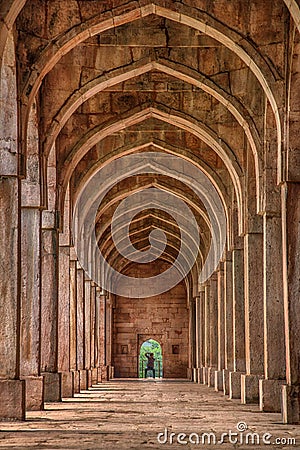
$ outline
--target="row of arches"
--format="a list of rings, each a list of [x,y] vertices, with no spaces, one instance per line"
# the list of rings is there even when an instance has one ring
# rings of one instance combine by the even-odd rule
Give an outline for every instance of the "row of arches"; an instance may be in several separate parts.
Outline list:
[[[263,9],[271,10],[278,44],[275,52],[272,41],[242,24],[233,24],[228,11],[221,20],[217,9],[211,13],[208,6],[159,1],[125,5],[121,2],[114,8],[98,4],[95,10],[82,9],[80,21],[76,5],[71,2],[58,15],[53,13],[53,24],[46,22],[47,1],[38,6],[30,0],[6,5],[1,26],[1,80],[2,206],[5,225],[2,237],[3,261],[10,261],[10,269],[2,280],[4,327],[1,378],[11,380],[37,379],[40,391],[45,379],[69,387],[82,371],[95,371],[105,378],[113,375],[113,285],[122,283],[118,277],[114,280],[97,258],[99,249],[123,277],[131,262],[121,257],[110,226],[116,210],[123,200],[134,194],[153,194],[153,188],[185,201],[192,210],[200,233],[200,242],[194,264],[184,276],[189,314],[189,377],[218,387],[221,374],[232,372],[232,389],[237,378],[238,394],[244,402],[271,397],[276,390],[276,403],[261,408],[277,410],[281,396],[285,396],[284,421],[294,421],[298,412],[292,395],[298,385],[297,306],[298,267],[296,250],[290,247],[290,239],[299,241],[297,200],[299,192],[298,147],[294,130],[298,123],[297,79],[299,8],[296,1],[276,1],[273,6],[253,5],[253,17],[257,22]],[[145,213],[138,215],[128,228],[129,238],[139,252],[153,255],[163,248],[163,237],[147,238],[157,227],[164,231],[167,243],[159,257],[173,267],[181,251],[180,228],[169,218],[169,212],[158,212],[159,202],[150,202]],[[124,164],[124,173],[111,188],[103,202],[96,205],[95,216],[89,216],[93,204],[87,197],[74,220],[77,202],[89,182],[93,188],[90,199],[101,185],[90,182],[100,169],[108,168],[107,187],[120,158],[147,153],[168,155],[169,164],[179,157],[178,178],[167,169],[142,175]],[[187,162],[209,179],[217,193],[218,207],[211,198],[206,205],[192,190],[184,177]],[[226,244],[210,279],[200,277],[215,239],[222,242],[220,216],[224,215]],[[38,8],[43,30],[32,29],[32,8]],[[185,263],[189,260],[191,234],[187,233]],[[76,245],[76,230],[81,230],[87,239]],[[248,14],[247,5],[239,5],[241,19]],[[215,211],[216,225],[210,217],[208,204]],[[92,218],[87,226],[79,221],[85,215]],[[226,376],[220,384],[229,393]],[[278,12],[283,13],[284,21],[276,20]],[[147,28],[154,32],[147,43]],[[222,70],[215,67],[217,60],[222,61]],[[137,295],[129,283],[130,296]],[[181,33],[180,46],[176,37],[179,29]],[[182,263],[177,271],[184,273]],[[48,399],[53,395],[47,387]]]

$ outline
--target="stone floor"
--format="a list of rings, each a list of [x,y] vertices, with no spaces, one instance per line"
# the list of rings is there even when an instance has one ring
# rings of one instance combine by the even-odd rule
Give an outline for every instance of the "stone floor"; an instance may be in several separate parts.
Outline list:
[[[96,386],[60,403],[48,403],[44,411],[27,413],[27,422],[0,423],[0,448],[11,449],[87,449],[126,450],[195,448],[224,450],[231,449],[262,449],[268,445],[273,449],[300,449],[300,426],[281,425],[279,414],[260,413],[257,405],[241,405],[239,401],[229,399],[205,386],[177,380],[148,380],[116,380]],[[238,435],[225,436],[224,443],[220,443],[222,434],[230,431]],[[211,443],[205,433],[214,433],[216,437],[215,445],[211,434]],[[289,438],[295,438],[297,443],[287,443]],[[167,429],[168,443],[164,443],[166,434]],[[265,435],[265,443],[262,436],[267,432],[271,435]],[[157,437],[162,432],[159,443]],[[184,432],[187,436],[177,436]],[[172,431],[176,436],[169,435]],[[248,429],[243,432],[245,425]],[[254,445],[251,438],[255,439]]]

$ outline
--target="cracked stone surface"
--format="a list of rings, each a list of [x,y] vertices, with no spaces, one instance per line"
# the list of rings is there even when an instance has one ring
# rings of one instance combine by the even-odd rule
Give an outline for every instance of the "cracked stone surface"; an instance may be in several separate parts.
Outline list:
[[[168,449],[185,448],[246,449],[256,450],[267,446],[261,439],[266,432],[272,435],[268,440],[272,449],[300,449],[300,427],[293,425],[282,425],[280,414],[261,413],[257,405],[241,405],[238,400],[231,400],[205,386],[182,380],[154,380],[150,379],[143,380],[116,379],[106,383],[95,385],[87,391],[76,394],[75,398],[66,398],[60,403],[47,403],[44,411],[28,412],[26,422],[2,423],[0,427],[0,448],[9,449],[83,449],[130,450],[157,449],[164,448]],[[238,433],[238,439],[242,436],[244,443],[230,443],[227,436],[224,443],[202,443],[202,433],[215,433],[218,442],[222,434],[231,430],[235,433],[239,422],[247,424],[248,430]],[[183,444],[177,442],[178,433],[186,433],[186,437],[180,437],[187,442],[192,432],[200,437],[200,444],[187,443]],[[245,444],[246,433],[258,433],[260,440],[260,444],[250,442]],[[168,430],[168,444],[158,443],[157,434]],[[296,438],[296,444],[287,444],[289,438]],[[174,442],[170,444],[170,432],[175,433]],[[282,443],[274,444],[278,437]],[[192,435],[191,440],[195,442],[196,436]],[[232,441],[237,438],[232,434]]]

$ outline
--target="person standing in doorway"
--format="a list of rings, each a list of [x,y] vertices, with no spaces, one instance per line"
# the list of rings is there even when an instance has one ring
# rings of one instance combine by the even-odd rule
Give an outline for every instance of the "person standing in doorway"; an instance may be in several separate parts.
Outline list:
[[[155,379],[155,373],[154,364],[155,360],[154,355],[153,353],[146,353],[145,356],[146,356],[148,361],[147,362],[147,366],[145,370],[145,378],[147,377],[147,373],[150,369],[151,370],[153,374],[153,378]]]

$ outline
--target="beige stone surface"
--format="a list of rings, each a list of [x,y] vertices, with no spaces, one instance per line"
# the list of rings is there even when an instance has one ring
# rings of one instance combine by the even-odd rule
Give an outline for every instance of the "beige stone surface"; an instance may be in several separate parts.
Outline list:
[[[167,428],[168,433],[185,433],[189,436],[192,432],[198,434],[214,432],[219,440],[222,434],[230,431],[237,432],[237,423],[244,422],[249,428],[242,435],[248,433],[258,433],[261,440],[264,433],[271,433],[270,442],[274,443],[276,438],[296,438],[296,445],[272,445],[276,450],[299,448],[300,436],[300,427],[279,424],[280,414],[259,413],[258,406],[241,405],[239,401],[226,399],[206,386],[178,380],[155,381],[150,380],[116,380],[98,385],[77,395],[72,399],[64,399],[62,403],[46,404],[45,411],[27,413],[26,423],[0,424],[0,448],[29,449],[112,449],[137,450],[150,449],[157,450],[161,448],[175,449],[182,448],[182,444],[159,444],[156,436]],[[254,450],[266,447],[262,445],[233,445],[228,442],[221,445],[199,445],[187,444],[184,448],[212,448]]]

